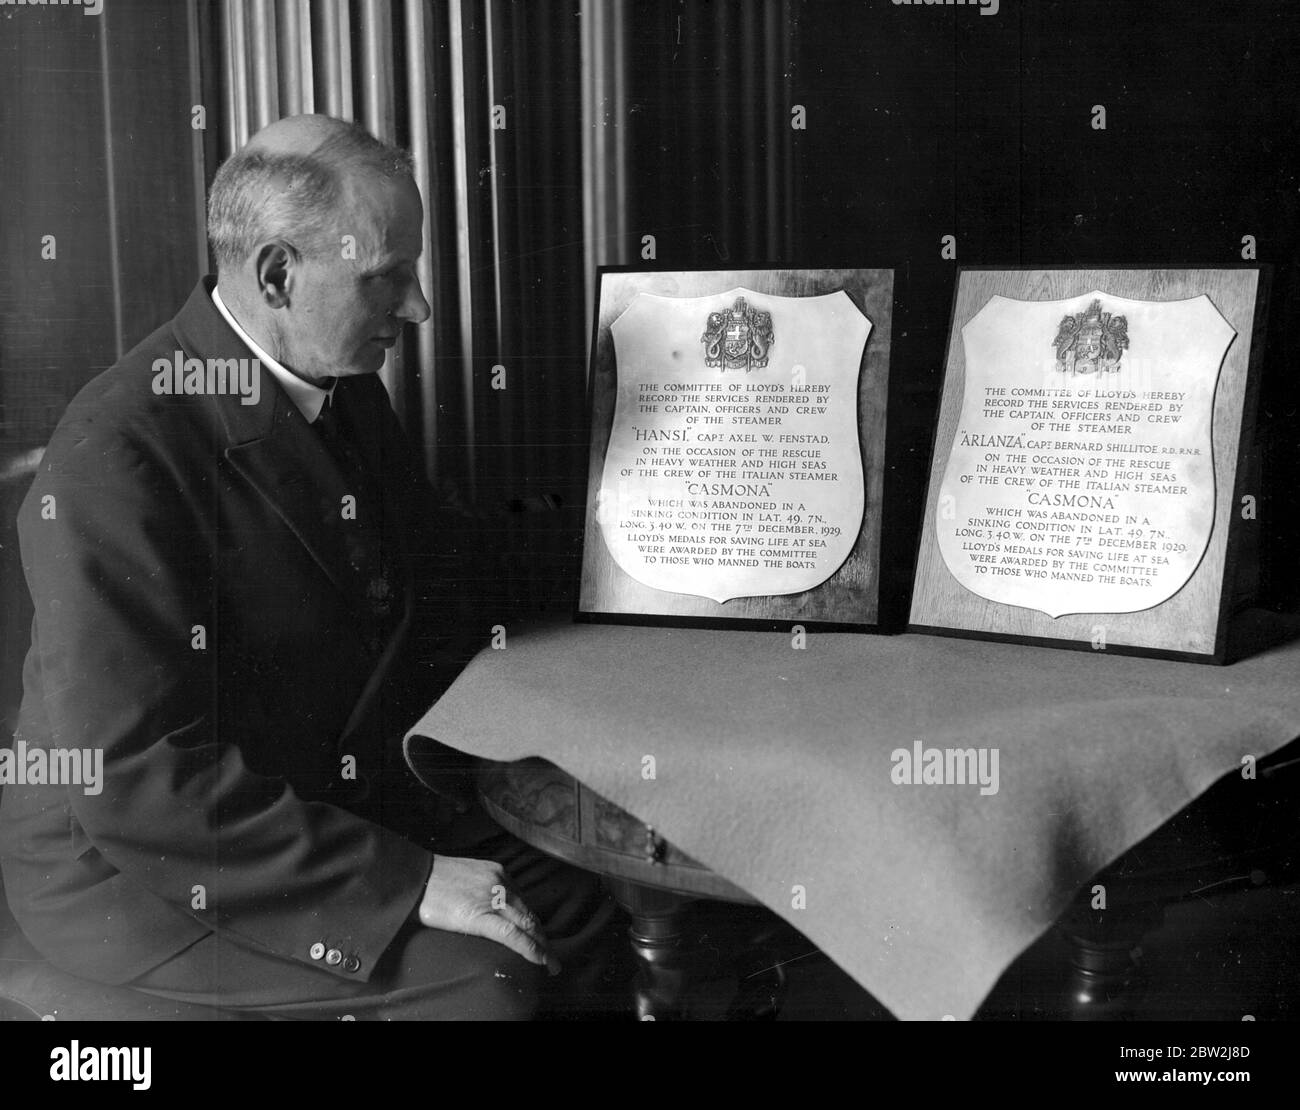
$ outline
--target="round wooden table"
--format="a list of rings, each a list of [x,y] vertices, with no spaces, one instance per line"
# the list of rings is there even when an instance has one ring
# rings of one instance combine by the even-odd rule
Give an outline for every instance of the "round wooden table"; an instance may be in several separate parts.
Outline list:
[[[754,906],[759,904],[745,892],[673,846],[648,825],[598,795],[563,770],[541,759],[488,764],[478,772],[478,792],[482,804],[492,818],[521,840],[564,861],[601,875],[615,900],[631,915],[630,942],[639,966],[633,993],[637,1015],[642,1021],[681,1017],[682,1001],[692,963],[683,926],[683,910],[694,901],[705,899]],[[754,1018],[774,1015],[786,980],[778,959],[759,982],[746,982],[745,1003],[734,1002],[730,1016]]]

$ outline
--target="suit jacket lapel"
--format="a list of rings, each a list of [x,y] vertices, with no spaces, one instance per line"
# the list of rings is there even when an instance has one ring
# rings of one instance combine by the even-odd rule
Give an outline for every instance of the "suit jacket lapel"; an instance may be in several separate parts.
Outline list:
[[[258,402],[246,406],[238,396],[211,397],[230,441],[224,452],[229,462],[268,502],[333,583],[357,609],[371,615],[381,569],[374,545],[365,541],[356,516],[345,516],[345,496],[360,497],[321,440],[269,371],[261,371]],[[172,324],[179,344],[189,358],[250,358],[251,354],[220,314],[211,300],[212,278],[204,278]]]
[[[415,589],[414,572],[405,528],[401,527],[401,514],[404,509],[390,484],[384,481],[381,485],[384,520],[389,523],[384,536],[396,545],[390,557],[401,564],[400,578],[403,588],[397,621],[373,670],[339,738],[339,751],[344,752],[356,747],[356,738],[368,724],[385,684],[397,665],[410,632],[415,612]],[[359,381],[347,377],[337,382],[331,403],[340,407],[351,429],[354,441],[375,474],[383,476],[387,474],[384,439],[381,433],[382,415],[374,406],[389,403],[383,387],[369,388]]]
[[[346,377],[337,382],[332,403],[339,406],[352,430],[352,439],[377,480],[377,494],[381,498],[384,526],[384,542],[390,543],[389,558],[405,587],[404,608],[412,611],[414,606],[414,587],[412,558],[402,514],[410,510],[402,503],[393,483],[388,480],[391,470],[387,456],[388,448],[381,430],[387,416],[391,421],[391,412],[379,412],[377,405],[389,406],[387,391],[378,382]]]
[[[337,587],[359,608],[364,608],[381,573],[374,548],[362,534],[356,516],[359,491],[353,489],[313,429],[277,386],[271,428],[265,437],[229,446],[224,453],[232,465],[260,492]]]

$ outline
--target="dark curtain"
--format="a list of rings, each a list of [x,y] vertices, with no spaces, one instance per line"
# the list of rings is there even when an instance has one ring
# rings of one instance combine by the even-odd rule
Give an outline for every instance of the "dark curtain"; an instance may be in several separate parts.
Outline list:
[[[86,18],[80,9],[55,7],[6,8],[0,38],[0,354],[0,733],[13,726],[32,609],[20,568],[13,521],[45,443],[73,394],[179,308],[202,269],[202,151],[205,135],[191,127],[191,106],[203,102],[194,64],[196,28],[189,5],[157,2],[107,6],[100,16]]]

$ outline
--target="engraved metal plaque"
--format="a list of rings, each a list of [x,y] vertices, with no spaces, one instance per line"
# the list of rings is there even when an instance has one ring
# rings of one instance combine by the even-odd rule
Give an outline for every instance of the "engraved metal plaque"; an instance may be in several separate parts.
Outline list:
[[[883,455],[884,388],[892,275],[879,270],[603,273],[597,346],[593,356],[593,449],[580,612],[701,617],[743,622],[787,617],[822,624],[869,625],[875,615]],[[866,306],[885,319],[881,351],[871,357],[879,325]]]
[[[1176,302],[1143,302],[1116,297],[1099,290],[1071,300],[1026,302],[996,296],[961,330],[967,364],[963,404],[940,490],[934,525],[945,564],[961,584],[981,597],[1050,614],[1132,612],[1158,605],[1182,588],[1203,556],[1215,516],[1215,486],[1211,433],[1215,388],[1225,352],[1236,333],[1206,296]]]
[[[1256,266],[1109,269],[970,268],[959,271],[909,619],[913,630],[1224,663],[1263,642],[1237,614],[1255,596],[1251,560],[1241,557],[1253,539],[1241,466],[1254,435],[1254,408],[1262,350],[1263,272]]]
[[[620,375],[613,427],[598,498],[598,525],[616,563],[635,580],[660,590],[704,596],[722,602],[738,597],[799,593],[816,587],[839,568],[856,542],[864,501],[856,412],[858,368],[871,325],[843,292],[817,297],[777,297],[736,290],[709,298],[669,298],[640,294],[612,326]],[[749,321],[758,313],[764,319],[762,338]],[[705,349],[700,348],[701,324],[705,324]]]

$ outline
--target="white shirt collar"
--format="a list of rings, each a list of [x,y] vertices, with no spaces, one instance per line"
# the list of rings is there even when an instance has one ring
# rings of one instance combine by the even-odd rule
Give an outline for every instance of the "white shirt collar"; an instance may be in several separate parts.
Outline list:
[[[264,367],[271,372],[309,424],[316,421],[327,399],[331,398],[337,379],[332,379],[329,388],[322,388],[295,375],[267,353],[246,331],[234,317],[223,301],[218,288],[214,287],[212,294],[213,302],[226,321]]]

